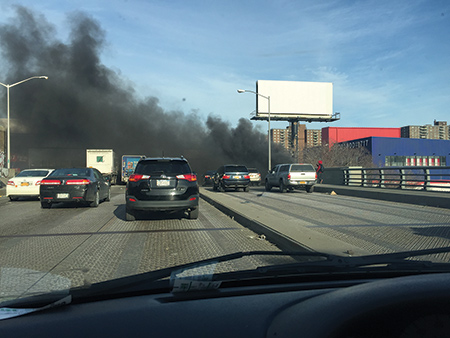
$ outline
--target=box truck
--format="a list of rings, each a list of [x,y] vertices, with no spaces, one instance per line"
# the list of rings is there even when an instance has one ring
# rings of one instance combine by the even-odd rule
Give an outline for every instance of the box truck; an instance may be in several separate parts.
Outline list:
[[[103,176],[109,177],[112,184],[116,184],[118,177],[118,168],[116,160],[115,152],[111,149],[86,149],[86,166],[90,168],[95,168],[101,172]]]

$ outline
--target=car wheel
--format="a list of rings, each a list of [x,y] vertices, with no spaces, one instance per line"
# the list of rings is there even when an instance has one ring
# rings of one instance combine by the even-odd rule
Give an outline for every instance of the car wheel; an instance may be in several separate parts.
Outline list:
[[[271,192],[272,187],[267,180],[265,183],[265,190],[269,192],[270,190]]]
[[[245,187],[243,190],[246,192],[250,191],[249,190],[249,187]]]
[[[97,190],[94,197],[94,201],[93,201],[88,205],[91,207],[98,207],[99,203],[99,191]]]
[[[311,186],[307,186],[306,188],[306,192],[308,193],[312,193],[314,191],[314,187],[312,184]]]
[[[279,188],[281,193],[285,193],[286,191],[286,187],[281,179],[280,182]]]
[[[109,187],[108,191],[107,196],[105,199],[105,201],[109,202],[111,199],[111,191]]]
[[[188,219],[197,219],[199,214],[199,208],[194,208],[196,209],[191,209],[188,213]]]
[[[45,202],[41,202],[41,208],[48,209],[52,208],[51,207],[51,203]]]
[[[218,188],[216,184],[214,182],[213,185],[213,190],[216,191],[218,190]]]
[[[218,191],[223,192],[225,192],[225,189],[223,183],[219,183],[218,190]]]
[[[126,209],[126,221],[135,221],[136,218],[134,214],[130,209]]]

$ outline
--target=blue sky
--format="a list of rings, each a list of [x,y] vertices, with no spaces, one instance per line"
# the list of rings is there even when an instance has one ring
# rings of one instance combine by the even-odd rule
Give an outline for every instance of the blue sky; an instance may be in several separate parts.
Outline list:
[[[104,64],[118,73],[125,82],[131,83],[140,97],[154,96],[158,98],[160,106],[167,110],[180,110],[187,114],[194,112],[205,117],[212,113],[235,125],[241,117],[248,118],[255,109],[255,98],[253,94],[237,94],[238,88],[255,90],[256,80],[314,81],[334,83],[334,111],[342,114],[339,122],[306,124],[308,129],[315,129],[330,126],[369,127],[394,127],[429,124],[435,120],[450,120],[450,1],[417,0],[331,1],[312,0],[304,1],[182,1],[114,0],[103,1],[87,0],[32,0],[13,1],[5,0],[0,6],[0,23],[8,22],[15,15],[12,6],[20,4],[41,14],[56,27],[58,38],[67,42],[69,30],[67,15],[76,11],[83,11],[99,22],[106,35],[107,44],[101,55]],[[284,128],[288,123],[278,122],[271,127]],[[253,122],[265,130],[266,122]]]

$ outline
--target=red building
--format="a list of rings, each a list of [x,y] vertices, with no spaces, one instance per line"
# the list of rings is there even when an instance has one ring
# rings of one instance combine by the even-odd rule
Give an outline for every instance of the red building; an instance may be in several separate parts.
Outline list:
[[[353,127],[326,127],[322,129],[322,143],[323,145],[327,144],[331,146],[335,143],[344,142],[362,138],[373,137],[384,137],[401,138],[401,128],[375,128]]]

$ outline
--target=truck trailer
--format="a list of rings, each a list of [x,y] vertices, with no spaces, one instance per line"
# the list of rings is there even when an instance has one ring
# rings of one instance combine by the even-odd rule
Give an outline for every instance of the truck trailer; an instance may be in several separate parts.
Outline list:
[[[86,166],[90,168],[95,168],[101,172],[103,176],[111,178],[110,179],[111,184],[116,184],[118,177],[118,168],[116,160],[115,152],[111,149],[86,149]]]
[[[122,183],[127,183],[129,178],[134,171],[137,163],[138,163],[141,158],[145,158],[145,155],[124,155],[122,156],[121,171],[121,179]]]

